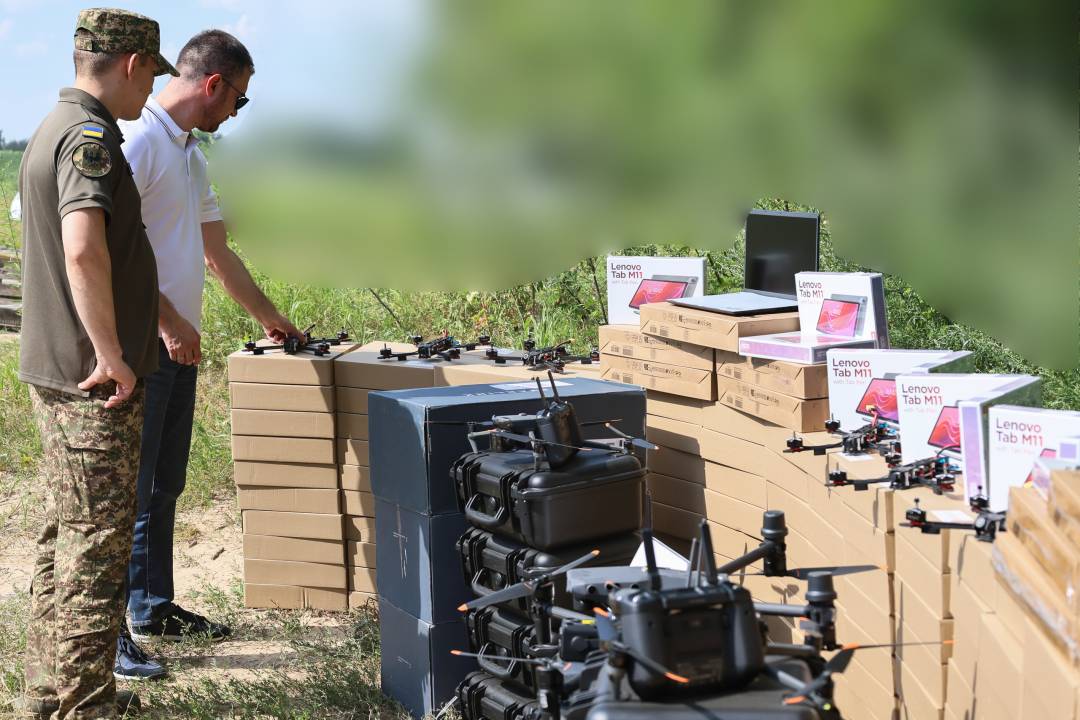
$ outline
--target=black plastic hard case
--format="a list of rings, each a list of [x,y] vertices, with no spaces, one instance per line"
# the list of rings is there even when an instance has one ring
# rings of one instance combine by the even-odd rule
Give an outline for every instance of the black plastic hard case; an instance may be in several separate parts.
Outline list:
[[[527,617],[499,607],[487,607],[470,611],[464,617],[471,650],[482,655],[477,661],[482,670],[499,679],[512,683],[529,692],[535,689],[535,665],[518,662],[522,659],[536,659],[531,650],[535,634],[534,622]]]
[[[526,571],[533,568],[539,571],[552,571],[597,549],[601,552],[584,565],[601,566],[629,565],[641,543],[638,532],[625,533],[562,549],[554,553],[541,551],[477,528],[470,528],[459,538],[457,545],[465,580],[476,596],[481,597],[527,579]],[[566,591],[565,575],[555,579],[555,605],[570,608],[573,600]],[[528,612],[528,598],[508,603],[506,607],[523,612]]]
[[[457,687],[456,694],[459,700],[459,711],[463,720],[535,720],[543,716],[536,698],[530,693],[484,672],[473,672]]]
[[[591,539],[639,529],[642,525],[644,468],[635,456],[612,451],[587,449],[581,451],[566,465],[554,470],[544,461],[537,470],[532,451],[466,453],[453,466],[450,474],[456,485],[460,506],[472,526],[513,538],[539,550],[553,550],[585,542]]]

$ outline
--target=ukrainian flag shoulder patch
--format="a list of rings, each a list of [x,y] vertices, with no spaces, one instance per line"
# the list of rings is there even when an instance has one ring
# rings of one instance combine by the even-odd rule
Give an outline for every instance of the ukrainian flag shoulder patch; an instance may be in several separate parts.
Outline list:
[[[103,139],[104,132],[102,127],[94,125],[84,125],[82,131],[82,136],[99,139]]]

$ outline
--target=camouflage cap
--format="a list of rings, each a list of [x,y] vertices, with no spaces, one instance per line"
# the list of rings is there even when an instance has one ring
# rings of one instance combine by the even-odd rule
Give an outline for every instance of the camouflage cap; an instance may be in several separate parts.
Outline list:
[[[169,74],[179,76],[177,69],[160,54],[160,37],[159,24],[151,18],[127,10],[107,8],[95,8],[81,11],[78,17],[74,40],[76,49],[94,52],[121,53],[137,53],[149,55],[154,58],[158,66],[155,75]]]

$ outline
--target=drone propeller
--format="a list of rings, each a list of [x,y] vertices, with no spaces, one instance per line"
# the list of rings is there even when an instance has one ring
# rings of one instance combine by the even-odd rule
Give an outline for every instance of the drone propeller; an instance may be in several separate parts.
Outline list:
[[[883,569],[880,565],[829,566],[790,569],[785,573],[768,575],[763,572],[739,573],[740,576],[788,577],[800,580],[808,580],[811,573],[824,572],[836,576],[841,576]]]
[[[621,438],[627,441],[632,446],[640,449],[656,451],[661,448],[659,446],[644,439],[633,436],[618,429],[610,422],[605,422],[604,426],[609,430]]]
[[[554,570],[523,581],[492,593],[465,603],[458,607],[459,612],[464,612],[526,597],[532,594],[538,586],[570,571],[590,561],[601,553],[598,548]]]
[[[459,657],[470,657],[480,659],[496,661],[511,661],[519,664],[523,664],[558,668],[564,672],[572,668],[572,663],[568,662],[560,664],[556,658],[528,658],[506,657],[491,656],[484,653],[472,653],[454,649],[450,650],[450,654]]]
[[[604,609],[597,607],[592,609],[596,615],[595,620],[600,641],[606,644],[610,650],[626,655],[650,670],[680,684],[687,684],[691,681],[683,676],[678,675],[668,669],[661,664],[618,640],[618,633],[611,615]]]

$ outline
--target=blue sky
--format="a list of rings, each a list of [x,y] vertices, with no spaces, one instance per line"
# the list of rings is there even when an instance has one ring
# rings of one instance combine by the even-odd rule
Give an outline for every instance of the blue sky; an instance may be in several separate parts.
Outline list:
[[[355,129],[383,121],[393,107],[402,74],[426,36],[429,14],[425,0],[335,0],[300,3],[275,0],[178,0],[174,2],[140,2],[45,0],[0,0],[0,129],[8,139],[28,138],[55,102],[59,88],[71,84],[73,77],[71,54],[74,25],[79,9],[103,5],[127,8],[152,17],[161,24],[163,53],[172,61],[188,38],[202,29],[223,28],[239,37],[252,53],[257,68],[248,93],[254,100],[241,114],[245,121],[231,120],[222,130],[235,133],[247,123],[305,117],[321,126],[334,121]],[[156,91],[166,80],[159,78]]]

